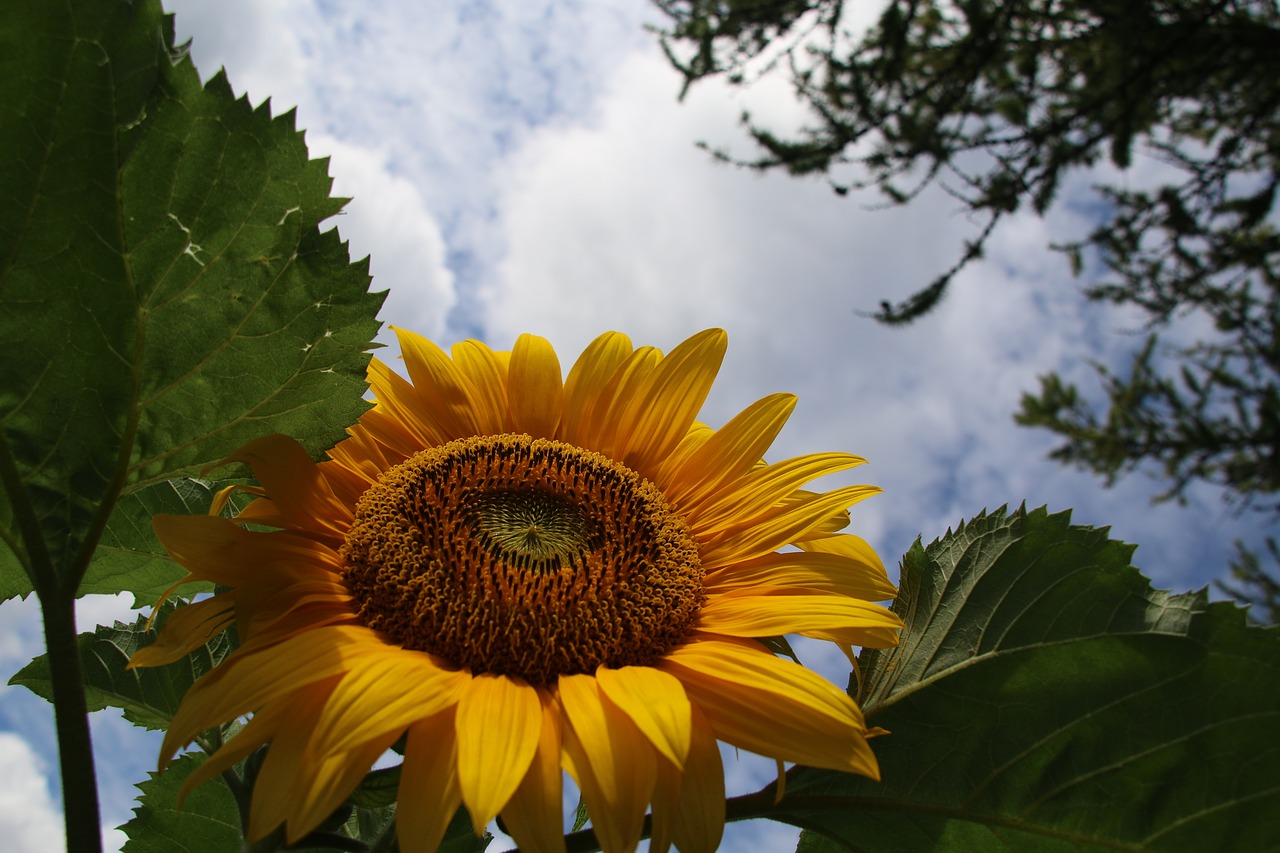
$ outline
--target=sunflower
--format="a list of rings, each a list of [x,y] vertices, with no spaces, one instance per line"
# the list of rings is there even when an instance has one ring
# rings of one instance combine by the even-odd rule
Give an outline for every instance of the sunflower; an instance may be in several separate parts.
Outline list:
[[[757,640],[793,633],[834,642],[844,649],[893,646],[901,622],[878,602],[896,594],[881,562],[863,540],[841,532],[850,505],[878,491],[869,485],[806,491],[811,479],[862,464],[856,455],[821,452],[767,465],[761,459],[795,406],[792,395],[768,395],[715,431],[695,421],[722,361],[727,337],[721,329],[698,333],[665,354],[610,332],[594,340],[565,378],[548,342],[525,334],[508,354],[468,340],[446,353],[420,335],[397,330],[410,382],[375,359],[368,370],[374,405],[320,464],[284,435],[259,438],[228,458],[253,469],[255,499],[235,517],[157,515],[154,531],[191,580],[210,581],[229,590],[175,610],[152,645],[135,653],[133,667],[175,662],[234,623],[241,645],[189,689],[163,740],[160,767],[207,729],[250,714],[247,723],[191,775],[188,790],[270,744],[251,796],[248,836],[255,841],[283,825],[289,843],[304,837],[340,806],[378,758],[403,738],[397,831],[403,851],[434,850],[455,810],[465,804],[478,834],[498,815],[524,851],[563,851],[562,771],[577,782],[603,851],[633,851],[652,805],[652,850],[714,851],[724,828],[724,780],[717,740],[775,759],[879,777],[862,714],[848,694]]]

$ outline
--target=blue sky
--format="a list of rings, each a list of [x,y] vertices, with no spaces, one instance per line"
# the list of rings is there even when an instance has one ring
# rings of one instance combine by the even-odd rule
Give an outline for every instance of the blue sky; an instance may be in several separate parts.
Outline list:
[[[907,329],[883,329],[856,313],[908,294],[949,266],[975,228],[951,200],[934,192],[906,209],[867,211],[857,199],[837,199],[822,182],[751,173],[714,164],[693,145],[699,139],[749,154],[736,120],[744,107],[776,127],[793,127],[804,118],[784,84],[764,81],[744,93],[706,82],[677,104],[680,82],[642,26],[655,17],[643,0],[502,3],[390,0],[376,5],[314,0],[172,0],[180,38],[194,38],[192,55],[204,78],[225,66],[235,91],[296,111],[314,155],[330,155],[336,193],[355,198],[335,223],[357,257],[370,255],[375,288],[391,291],[382,318],[449,343],[473,336],[503,348],[524,330],[548,336],[568,364],[596,333],[619,328],[638,342],[666,348],[708,325],[727,328],[731,347],[704,419],[716,426],[759,397],[780,390],[799,394],[800,404],[771,459],[824,449],[855,452],[871,460],[856,477],[882,486],[886,493],[854,508],[853,525],[891,566],[918,535],[929,541],[963,518],[1006,503],[1074,510],[1077,523],[1112,526],[1112,536],[1140,545],[1134,561],[1163,588],[1200,587],[1223,572],[1233,538],[1259,539],[1257,518],[1235,518],[1212,489],[1194,491],[1187,506],[1149,504],[1161,485],[1138,474],[1105,491],[1095,479],[1047,461],[1053,436],[1016,428],[1010,416],[1040,374],[1055,368],[1094,391],[1089,359],[1118,364],[1141,344],[1134,318],[1086,304],[1062,259],[1046,245],[1086,233],[1096,210],[1087,175],[1072,181],[1047,219],[1015,215],[998,231],[983,262],[966,269],[935,313]],[[0,687],[0,829],[20,853],[45,853],[59,829],[51,708],[22,690]],[[107,826],[128,820],[133,789],[155,760],[156,741],[105,712],[94,721]],[[33,601],[0,605],[0,663],[12,673],[40,650],[40,629]],[[784,850],[796,833],[786,827],[754,826],[727,835],[726,851]],[[126,602],[96,598],[81,606],[81,627],[129,616]],[[731,792],[746,792],[768,780],[769,766],[744,760],[731,766]],[[808,660],[842,683],[841,656],[812,648]],[[1122,180],[1135,185],[1151,178],[1159,165],[1141,159]]]

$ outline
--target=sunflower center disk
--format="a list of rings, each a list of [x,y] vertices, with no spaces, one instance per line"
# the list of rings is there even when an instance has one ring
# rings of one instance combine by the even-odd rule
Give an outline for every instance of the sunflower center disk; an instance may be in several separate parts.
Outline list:
[[[430,652],[472,672],[519,676],[534,684],[551,684],[559,675],[594,672],[597,666],[649,665],[691,635],[704,599],[702,570],[695,539],[655,486],[607,457],[560,442],[510,434],[464,438],[420,453],[388,471],[361,498],[343,549],[345,579],[364,622],[408,648]]]

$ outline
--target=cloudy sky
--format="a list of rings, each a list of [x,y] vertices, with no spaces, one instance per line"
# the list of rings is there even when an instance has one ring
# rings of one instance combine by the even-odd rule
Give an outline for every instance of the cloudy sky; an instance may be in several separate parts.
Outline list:
[[[854,509],[853,525],[892,565],[918,535],[929,541],[963,518],[1007,504],[1073,509],[1077,523],[1112,526],[1112,536],[1140,545],[1134,561],[1161,587],[1181,590],[1204,585],[1224,570],[1233,538],[1258,539],[1255,518],[1234,518],[1213,490],[1196,492],[1187,506],[1149,504],[1160,484],[1135,475],[1112,489],[1046,460],[1053,436],[1016,428],[1010,417],[1039,374],[1055,368],[1093,390],[1089,359],[1119,363],[1141,343],[1132,318],[1086,305],[1060,257],[1045,247],[1088,230],[1089,178],[1074,181],[1047,220],[1015,216],[996,233],[985,261],[967,268],[937,311],[908,329],[884,329],[857,313],[910,293],[950,265],[976,226],[936,193],[903,210],[867,210],[855,199],[839,199],[823,184],[717,166],[693,145],[699,139],[750,154],[736,121],[743,108],[778,128],[804,120],[784,85],[761,83],[744,93],[706,82],[678,104],[680,82],[643,26],[657,19],[644,0],[524,0],[518,3],[398,0],[372,4],[316,0],[166,0],[204,78],[225,66],[233,87],[256,103],[269,96],[277,112],[294,107],[314,156],[329,155],[337,193],[354,199],[335,223],[356,257],[370,255],[375,289],[390,291],[382,320],[433,336],[442,346],[472,336],[503,349],[525,330],[550,338],[567,365],[598,332],[613,328],[665,349],[706,326],[727,328],[731,348],[703,419],[716,426],[766,393],[790,390],[801,401],[772,458],[819,450],[855,451],[872,463],[854,473],[886,492]],[[20,853],[47,853],[60,825],[51,708],[20,689],[0,687],[0,829]],[[105,712],[94,721],[107,837],[117,848],[124,838],[108,829],[129,819],[134,784],[154,765],[157,742]],[[14,672],[40,650],[40,622],[31,601],[0,606],[0,666]],[[786,850],[796,831],[764,824],[728,834],[726,851]],[[752,791],[769,778],[769,766],[746,760],[730,764],[731,793]],[[82,626],[127,616],[126,604],[98,598],[81,606]],[[811,649],[814,664],[843,682],[838,659]]]

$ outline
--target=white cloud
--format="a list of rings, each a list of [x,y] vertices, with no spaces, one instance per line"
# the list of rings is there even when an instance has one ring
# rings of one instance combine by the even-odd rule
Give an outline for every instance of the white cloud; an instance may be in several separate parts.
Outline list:
[[[203,79],[209,79],[220,69],[228,70],[230,82],[237,94],[247,95],[255,105],[270,96],[275,114],[280,114],[306,100],[309,73],[307,56],[300,41],[300,23],[315,15],[309,0],[273,0],[265,3],[258,0],[224,0],[215,4],[200,0],[164,0],[164,8],[175,15],[175,36],[178,43],[190,41],[191,56]]]
[[[38,603],[34,596],[29,596],[26,600],[14,599],[0,605],[0,669],[10,670],[25,663],[31,656],[28,651],[32,646],[32,642],[39,643],[42,630],[38,615]]]
[[[0,832],[5,840],[5,849],[17,853],[48,853],[62,847],[63,825],[61,810],[57,808],[50,794],[45,763],[19,735],[0,731]]]
[[[778,822],[762,819],[731,823],[726,825],[720,848],[721,853],[781,853],[795,849],[800,833],[800,829]]]
[[[706,83],[681,106],[673,98],[679,82],[653,50],[634,52],[621,62],[589,122],[542,127],[508,163],[500,209],[507,248],[497,283],[484,294],[489,340],[507,346],[521,330],[547,335],[570,363],[590,338],[604,329],[623,329],[638,342],[668,347],[695,330],[714,325],[729,329],[730,349],[706,419],[719,424],[757,397],[782,389],[800,394],[800,405],[771,458],[822,449],[853,450],[873,462],[854,474],[884,487],[887,493],[854,509],[854,529],[868,535],[891,564],[919,533],[929,541],[962,518],[1006,503],[1076,509],[1077,523],[1114,524],[1116,536],[1145,545],[1137,559],[1162,585],[1187,588],[1222,573],[1231,535],[1250,535],[1249,521],[1227,517],[1210,489],[1193,491],[1190,506],[1147,506],[1156,485],[1138,475],[1105,492],[1094,478],[1045,459],[1054,437],[1013,425],[1021,394],[1037,388],[1037,375],[1058,368],[1090,390],[1096,385],[1088,359],[1117,362],[1141,340],[1119,333],[1135,320],[1085,302],[1062,257],[1046,249],[1050,241],[1081,234],[1088,222],[1067,206],[1043,220],[1027,214],[1011,217],[989,245],[987,259],[964,270],[937,311],[908,329],[888,329],[857,315],[885,299],[900,300],[949,266],[976,228],[943,193],[927,194],[907,208],[868,211],[817,182],[715,166],[691,142],[739,140],[740,95]],[[786,88],[757,87],[748,94],[753,114],[774,127],[795,123],[797,110]],[[1065,191],[1083,192],[1087,175]]]
[[[127,835],[118,828],[110,825],[103,825],[103,841],[104,853],[118,853],[128,841]]]
[[[444,332],[447,315],[455,302],[452,274],[445,265],[445,244],[437,223],[425,206],[418,187],[392,172],[383,153],[323,136],[309,136],[311,156],[330,156],[335,195],[353,198],[336,221],[343,238],[349,241],[353,259],[369,256],[373,291],[390,289],[380,316],[426,335],[439,336]],[[394,339],[386,329],[381,335],[385,343]]]
[[[92,631],[95,626],[102,625],[110,626],[117,622],[132,623],[138,616],[140,612],[132,607],[134,596],[130,593],[120,593],[115,595],[86,595],[76,600],[76,615],[77,625],[80,632]]]
[[[57,784],[57,777],[44,757],[37,753],[25,739],[16,733],[0,731],[0,834],[4,839],[4,849],[9,853],[50,853],[64,849],[64,827],[62,811],[51,792],[51,786]],[[105,853],[119,851],[127,839],[115,826],[125,819],[103,821],[102,832]]]

